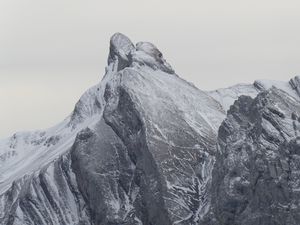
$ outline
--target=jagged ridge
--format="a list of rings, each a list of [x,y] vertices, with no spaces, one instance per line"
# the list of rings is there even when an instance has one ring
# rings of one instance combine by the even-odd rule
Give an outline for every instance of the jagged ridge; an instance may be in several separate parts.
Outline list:
[[[261,130],[261,141],[276,152],[274,145],[282,142],[281,135],[295,138],[288,145],[292,159],[298,150],[298,131],[299,77],[292,79],[289,84],[282,82],[258,81],[251,85],[241,85],[212,92],[204,92],[179,77],[163,57],[162,53],[150,42],[140,42],[135,45],[123,34],[117,33],[111,37],[107,70],[101,82],[87,91],[80,99],[71,115],[59,125],[45,131],[18,133],[11,138],[0,142],[0,173],[0,224],[36,224],[85,225],[92,224],[157,225],[180,224],[184,225],[207,224],[226,224],[230,223],[243,224],[239,218],[252,222],[251,216],[246,217],[235,208],[234,215],[227,203],[231,202],[220,185],[224,181],[221,175],[231,170],[231,164],[223,163],[225,157],[243,140],[238,134],[245,136],[244,131],[253,118],[263,122],[262,115],[270,120],[271,124],[263,125]],[[260,100],[242,97],[230,109],[226,120],[222,123],[226,116],[225,110],[243,93]],[[296,164],[290,170],[290,178],[296,181],[298,168]],[[232,136],[239,139],[228,146],[224,139]],[[255,110],[260,107],[254,107],[257,102],[270,105],[261,107],[258,114]],[[290,221],[297,221],[297,206]],[[289,210],[296,203],[289,200]],[[271,104],[282,102],[278,109]],[[223,200],[218,203],[217,196],[223,196]],[[274,85],[282,91],[275,89],[268,90]],[[289,133],[292,124],[294,134]],[[231,157],[237,157],[234,150]],[[290,193],[294,194],[294,189],[289,189]],[[268,111],[261,113],[266,106]],[[220,147],[217,151],[218,137]]]

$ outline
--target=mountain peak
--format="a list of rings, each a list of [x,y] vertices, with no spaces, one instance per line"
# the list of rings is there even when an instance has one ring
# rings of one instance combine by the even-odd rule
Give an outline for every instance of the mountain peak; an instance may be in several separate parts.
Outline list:
[[[167,73],[173,74],[175,73],[171,66],[166,61],[163,57],[163,55],[159,49],[153,44],[149,42],[138,42],[135,46],[127,36],[121,33],[115,33],[110,40],[110,50],[108,60],[108,64],[114,63],[116,66],[118,71],[122,70],[127,67],[136,66],[143,66],[145,65],[150,67],[155,70],[159,69]]]
[[[116,33],[111,37],[110,42],[110,50],[108,60],[108,64],[110,64],[114,62],[117,62],[118,67],[117,69],[118,71],[123,69],[131,64],[131,53],[135,48],[133,44],[128,37],[123,34],[119,33]]]
[[[133,61],[138,63],[139,64],[145,64],[154,69],[159,69],[167,73],[173,74],[175,73],[171,66],[170,65],[163,57],[163,55],[159,49],[153,44],[149,42],[138,42],[136,45],[136,50],[133,55]]]
[[[210,92],[204,92],[177,76],[160,51],[154,44],[147,42],[132,43],[128,37],[120,33],[115,33],[110,40],[110,50],[105,74],[101,82],[87,90],[78,101],[72,114],[59,124],[46,130],[18,133],[7,139],[0,140],[0,225],[32,225],[109,224],[138,225],[165,225],[178,224],[182,225],[279,224],[298,225],[300,218],[300,184],[299,180],[300,136],[300,77],[294,77],[290,82],[260,80],[252,84],[244,84]]]

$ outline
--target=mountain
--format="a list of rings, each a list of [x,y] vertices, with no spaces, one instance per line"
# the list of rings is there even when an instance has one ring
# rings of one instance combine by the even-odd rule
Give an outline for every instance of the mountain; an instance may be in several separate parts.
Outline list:
[[[209,92],[201,91],[192,84],[179,77],[165,59],[156,46],[147,42],[140,42],[135,45],[124,34],[116,33],[111,37],[108,61],[105,74],[101,82],[88,90],[79,100],[70,116],[61,123],[49,129],[41,131],[17,133],[8,139],[0,140],[0,225],[171,225],[180,224],[184,225],[267,224],[296,224],[299,219],[300,184],[299,180],[300,122],[300,77],[295,77],[288,82],[258,81],[248,85],[244,84]]]
[[[244,95],[254,98],[261,92],[266,91],[271,88],[275,87],[285,92],[294,98],[299,100],[300,90],[300,77],[296,77],[287,82],[282,81],[262,80],[257,80],[252,84],[238,84],[228,88],[224,88],[208,92],[208,94],[218,101],[226,111],[227,111],[234,102],[236,100],[241,96]]]
[[[300,218],[300,184],[299,180],[300,170],[300,139],[299,135],[300,127],[300,105],[298,101],[280,89],[274,87],[259,94],[255,99],[247,96],[242,96],[231,106],[227,117],[220,126],[218,138],[218,152],[216,156],[216,161],[212,175],[212,187],[211,191],[212,201],[211,213],[207,214],[205,224],[241,224],[245,225],[260,224],[285,224],[294,225],[299,224]]]

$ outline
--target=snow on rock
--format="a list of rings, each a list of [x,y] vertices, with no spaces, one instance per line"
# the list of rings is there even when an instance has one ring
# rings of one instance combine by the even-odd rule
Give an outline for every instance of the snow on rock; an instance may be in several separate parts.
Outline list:
[[[286,92],[273,86],[272,88],[259,94],[255,99],[247,96],[242,96],[231,106],[227,117],[222,124],[219,130],[218,153],[212,176],[212,199],[210,211],[200,224],[213,225],[238,224],[245,225],[285,224],[294,225],[299,224],[300,214],[300,197],[299,190],[300,184],[299,180],[300,168],[299,162],[300,158],[300,144],[299,140],[300,122],[299,118],[300,106],[299,101],[292,97]]]
[[[300,97],[300,76],[297,76],[295,77],[290,80],[290,84],[293,90],[295,90],[298,94]]]
[[[71,169],[71,163],[69,154],[67,154],[62,156],[54,162],[46,166],[42,169],[13,182],[11,189],[0,196],[0,225],[12,224],[16,225],[33,224],[46,225],[50,224],[69,225],[92,225],[90,215],[83,197],[79,191],[77,185],[76,178]]]
[[[84,93],[80,99],[76,104],[73,112],[72,112],[69,124],[72,128],[76,128],[77,125],[79,125],[86,120],[96,115],[100,115],[103,110],[104,104],[103,99],[101,99],[101,92],[103,88],[102,88],[100,84],[90,88],[89,90]]]
[[[1,157],[0,170],[1,174],[0,179],[0,193],[2,193],[10,186],[13,181],[42,168],[43,166],[57,158],[71,147],[75,139],[77,132],[83,128],[79,126],[77,129],[73,130],[67,126],[67,123],[63,123],[45,132],[38,132],[32,133],[28,132],[22,133],[18,133],[8,140],[1,141],[1,147],[0,151]],[[92,118],[81,125],[91,127],[94,123],[94,118]]]
[[[292,85],[295,84],[297,88],[297,82],[298,78],[297,77],[291,80],[295,81],[294,83],[292,82],[277,81],[267,80],[261,80],[255,81],[254,86],[263,91],[267,90],[273,87],[280,89],[296,99],[299,99],[300,96]]]
[[[259,88],[258,90],[254,85],[250,84],[238,84],[236,85],[228,88],[224,88],[213,91],[207,92],[222,105],[225,111],[226,110],[227,111],[234,102],[234,101],[238,99],[239,96],[244,95],[252,97],[256,97],[259,92]]]
[[[136,62],[140,64],[145,64],[153,68],[154,69],[159,69],[167,73],[174,74],[174,71],[169,63],[163,58],[163,54],[159,51],[157,47],[151,43],[147,42],[140,42],[136,44],[136,51],[133,52],[133,62]]]
[[[273,87],[275,87],[287,93],[295,99],[300,100],[300,79],[297,75],[294,79],[293,77],[289,82],[282,81],[268,80],[258,80],[251,84],[238,84],[228,88],[223,88],[212,91],[206,92],[210,95],[220,103],[226,112],[234,102],[240,96],[245,95],[254,98],[256,97],[258,93],[268,90]]]
[[[290,178],[291,193],[297,199],[299,190],[297,157],[299,145],[299,116],[299,76],[289,82],[257,81],[252,85],[239,85],[210,92],[203,92],[178,76],[164,58],[156,46],[148,42],[140,42],[135,45],[124,34],[116,33],[111,37],[107,68],[102,81],[84,93],[76,105],[73,112],[62,123],[43,131],[17,133],[7,139],[0,140],[0,225],[33,225],[37,224],[68,225],[116,224],[129,225],[186,225],[213,224],[218,209],[231,203],[226,196],[216,190],[223,178],[215,180],[237,163],[241,168],[240,173],[246,174],[247,148],[235,155],[235,145],[239,147],[248,135],[242,128],[249,125],[249,104],[254,101],[244,95],[258,98],[264,113],[258,114],[262,117],[257,123],[261,137],[259,141],[267,160],[276,158],[279,154],[277,150],[278,144],[285,140],[292,155],[291,161],[281,158],[283,171],[287,166],[291,169]],[[231,191],[235,184],[248,184],[233,174],[224,182],[226,190]],[[269,170],[272,177],[277,176],[278,170],[270,165]],[[234,148],[217,148],[218,138],[220,143]],[[292,210],[292,203],[298,209],[297,201],[290,200],[288,207]],[[219,205],[213,195],[224,197]],[[223,159],[219,162],[220,151],[226,151]],[[220,142],[225,137],[235,141]],[[223,122],[229,109],[227,119]],[[218,132],[221,123],[223,128]],[[220,174],[212,175],[220,170]],[[233,105],[237,99],[241,99]]]
[[[214,158],[217,129],[225,117],[225,113],[219,103],[206,93],[199,90],[176,75],[155,45],[145,42],[140,42],[135,47],[125,35],[117,33],[112,37],[106,72],[100,84],[89,89],[80,99],[71,115],[61,123],[54,127],[43,131],[18,133],[11,138],[0,142],[1,163],[0,168],[0,194],[2,211],[0,224],[20,224],[24,223],[33,224],[72,224],[154,224],[158,225],[177,224],[195,224],[207,211],[209,204],[209,195],[210,175]]]
[[[117,61],[118,71],[121,70],[130,65],[131,61],[131,51],[135,51],[133,50],[135,49],[133,44],[128,37],[120,33],[116,33],[111,37],[110,44],[110,51],[108,59],[108,64],[110,64],[116,61]]]

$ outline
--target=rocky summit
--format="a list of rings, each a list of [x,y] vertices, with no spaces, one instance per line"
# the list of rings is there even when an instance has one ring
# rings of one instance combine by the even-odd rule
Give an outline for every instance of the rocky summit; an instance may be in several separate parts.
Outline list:
[[[178,76],[157,47],[149,42],[132,43],[124,34],[117,33],[112,36],[109,49],[108,64],[101,82],[85,92],[76,105],[73,112],[62,122],[46,130],[17,133],[7,139],[0,140],[0,225],[300,225],[300,77],[293,78],[289,81],[277,81],[259,80],[251,84],[240,84],[230,87],[208,92],[203,91]]]

